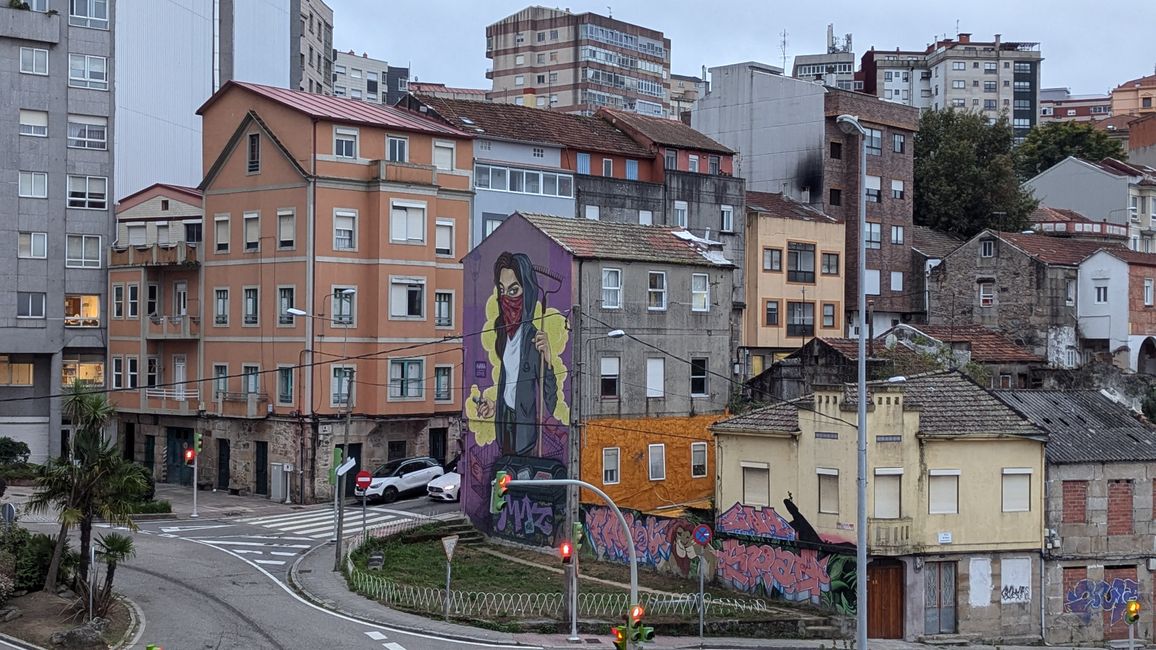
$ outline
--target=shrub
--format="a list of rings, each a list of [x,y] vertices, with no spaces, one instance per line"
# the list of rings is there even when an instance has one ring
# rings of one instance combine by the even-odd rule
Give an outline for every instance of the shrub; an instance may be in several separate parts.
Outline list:
[[[30,456],[30,450],[27,444],[22,441],[17,441],[9,437],[0,437],[0,465],[25,464]]]
[[[144,514],[167,513],[172,513],[171,503],[166,500],[151,500],[136,503],[132,507],[133,514]]]
[[[150,470],[146,467],[142,465],[134,465],[134,469],[139,472],[143,480],[144,486],[144,490],[138,495],[138,500],[142,502],[147,502],[152,501],[155,497],[155,480]]]
[[[6,604],[16,589],[13,580],[8,576],[0,574],[0,607]]]
[[[54,547],[54,538],[45,534],[34,534],[23,528],[12,527],[0,534],[0,554],[8,554],[13,558],[15,590],[32,591],[41,589],[46,578]]]
[[[31,464],[14,464],[6,466],[0,466],[0,479],[4,479],[6,482],[23,481],[31,481],[36,479],[41,474],[42,466]]]

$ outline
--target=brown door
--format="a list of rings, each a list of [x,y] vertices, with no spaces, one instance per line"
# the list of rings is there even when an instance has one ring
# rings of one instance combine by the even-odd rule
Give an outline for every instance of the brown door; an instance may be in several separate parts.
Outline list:
[[[868,565],[868,637],[878,639],[903,639],[904,604],[904,567],[902,563],[894,560],[875,560]]]

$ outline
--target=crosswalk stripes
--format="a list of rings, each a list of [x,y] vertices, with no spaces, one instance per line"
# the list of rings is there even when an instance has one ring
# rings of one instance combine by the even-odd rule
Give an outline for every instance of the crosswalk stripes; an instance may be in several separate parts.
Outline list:
[[[388,637],[379,631],[374,630],[365,632],[365,633],[371,640],[382,642],[382,646],[388,650],[405,650],[404,646],[400,645],[399,643],[386,641]]]
[[[297,537],[241,536],[215,538],[195,538],[199,542],[238,555],[256,564],[266,566],[285,566],[293,558],[312,547],[313,539]]]
[[[278,515],[240,519],[241,522],[280,531],[312,540],[331,539],[334,534],[334,514],[332,509],[318,509]],[[379,507],[371,507],[366,510],[364,521],[361,508],[351,507],[344,512],[342,529],[345,534],[354,534],[366,529],[404,519],[415,518],[414,514],[403,511]]]

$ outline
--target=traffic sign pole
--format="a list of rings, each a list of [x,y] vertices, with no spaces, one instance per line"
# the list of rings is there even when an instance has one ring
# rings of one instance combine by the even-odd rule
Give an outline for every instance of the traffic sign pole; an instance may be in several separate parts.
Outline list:
[[[452,557],[459,538],[458,534],[441,538],[446,556],[446,585],[444,607],[444,619],[449,622],[450,607],[451,603],[451,565]]]
[[[372,482],[372,474],[367,470],[363,469],[356,474],[355,483],[357,488],[362,490],[363,519],[362,532],[363,538],[367,538],[367,491]]]
[[[197,504],[198,494],[198,472],[199,458],[200,454],[194,449],[192,476],[193,497],[192,504],[192,512],[190,517],[195,519],[199,517]]]
[[[705,550],[710,544],[713,537],[713,532],[709,525],[705,524],[700,524],[693,530],[693,536],[694,542],[700,547],[699,556],[699,629],[700,645],[702,644],[704,635],[705,609],[705,590],[704,586],[706,569],[705,554]]]

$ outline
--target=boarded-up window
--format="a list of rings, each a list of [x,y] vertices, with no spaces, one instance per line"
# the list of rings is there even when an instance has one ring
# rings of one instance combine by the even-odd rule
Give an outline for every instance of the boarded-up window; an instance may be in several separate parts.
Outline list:
[[[647,398],[660,398],[664,397],[664,358],[648,358],[646,367],[647,373],[646,394]]]
[[[1062,523],[1086,523],[1087,492],[1088,481],[1062,481]]]

